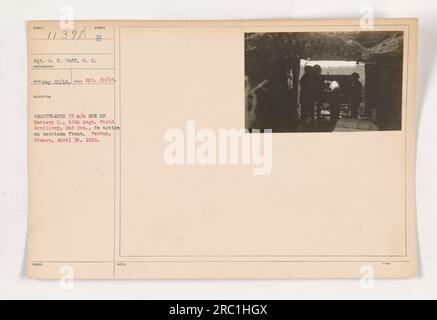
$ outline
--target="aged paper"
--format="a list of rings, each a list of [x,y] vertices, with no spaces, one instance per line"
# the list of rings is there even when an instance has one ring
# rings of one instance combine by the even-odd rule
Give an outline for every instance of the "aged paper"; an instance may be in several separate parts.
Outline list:
[[[78,21],[33,21],[28,23],[29,123],[29,241],[28,276],[37,279],[57,279],[69,272],[77,279],[161,279],[310,278],[409,277],[416,274],[415,165],[416,134],[415,119],[417,24],[416,19],[381,19],[365,30],[358,20],[220,21]]]

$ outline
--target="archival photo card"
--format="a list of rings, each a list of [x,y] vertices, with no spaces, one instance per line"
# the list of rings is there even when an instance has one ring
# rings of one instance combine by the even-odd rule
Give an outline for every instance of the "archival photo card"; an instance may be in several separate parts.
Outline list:
[[[29,211],[28,274],[33,279],[58,279],[71,271],[77,279],[248,279],[271,278],[361,278],[368,271],[378,278],[411,277],[416,276],[416,213],[415,192],[417,19],[376,19],[371,30],[363,30],[359,20],[350,20],[147,21],[75,21],[74,29],[64,31],[57,21],[32,21],[28,23]]]

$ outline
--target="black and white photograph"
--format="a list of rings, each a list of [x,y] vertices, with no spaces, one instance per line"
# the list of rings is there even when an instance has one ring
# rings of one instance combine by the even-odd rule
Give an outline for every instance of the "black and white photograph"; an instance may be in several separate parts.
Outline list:
[[[333,132],[402,130],[402,86],[404,34],[399,31],[360,31],[358,32],[287,32],[265,33],[245,33],[245,125],[248,130],[258,129],[265,130],[270,129],[274,132]]]

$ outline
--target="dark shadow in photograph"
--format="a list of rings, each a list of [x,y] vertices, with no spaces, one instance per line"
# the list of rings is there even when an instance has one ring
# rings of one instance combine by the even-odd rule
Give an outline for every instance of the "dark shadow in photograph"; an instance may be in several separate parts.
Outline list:
[[[360,32],[307,32],[245,33],[245,126],[247,130],[260,129],[271,129],[275,132],[332,132],[401,130],[402,109],[403,31],[362,31]]]

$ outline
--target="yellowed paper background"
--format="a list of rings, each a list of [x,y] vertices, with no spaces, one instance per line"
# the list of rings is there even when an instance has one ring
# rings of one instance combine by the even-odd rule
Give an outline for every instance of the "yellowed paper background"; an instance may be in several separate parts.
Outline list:
[[[162,138],[169,127],[185,130],[187,121],[194,121],[199,129],[244,128],[244,32],[360,31],[359,20],[294,21],[224,21],[210,22],[76,21],[74,29],[80,32],[63,34],[57,21],[28,23],[29,63],[29,154],[30,178],[29,277],[59,279],[61,266],[73,266],[75,278],[90,279],[190,278],[283,278],[324,277],[337,278],[360,277],[364,266],[374,267],[376,277],[414,277],[416,267],[415,194],[415,96],[417,21],[413,19],[385,19],[376,21],[375,31],[394,30],[404,31],[404,47],[402,131],[323,133],[273,133],[273,166],[271,175],[255,176],[248,165],[192,165],[170,166],[162,160],[166,143]],[[103,114],[120,128],[95,143],[42,143],[34,141],[35,114],[78,114]],[[41,67],[38,61],[50,58],[55,61],[60,57],[79,58],[77,62],[58,64],[53,68]],[[63,84],[43,84],[40,79],[65,79]]]

